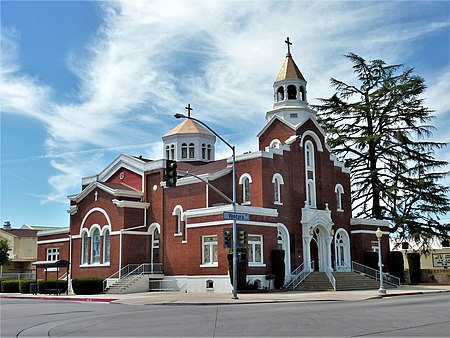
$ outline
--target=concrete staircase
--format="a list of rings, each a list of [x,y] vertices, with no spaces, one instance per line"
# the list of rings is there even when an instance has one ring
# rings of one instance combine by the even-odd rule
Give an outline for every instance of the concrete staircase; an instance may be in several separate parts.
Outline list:
[[[325,272],[312,272],[312,273],[308,275],[304,281],[296,287],[295,291],[334,291],[333,287],[329,281],[327,276]]]
[[[378,289],[380,284],[377,280],[371,278],[363,274],[360,274],[356,272],[333,272],[333,276],[335,277],[336,283],[336,291],[364,290]],[[392,287],[389,285],[385,285],[384,284],[385,288]]]
[[[112,294],[124,294],[129,293],[144,292],[149,291],[149,280],[162,280],[165,276],[162,274],[155,274],[151,275],[147,274],[138,274],[136,275],[130,275],[125,277],[118,280],[113,284],[105,290],[105,293]]]

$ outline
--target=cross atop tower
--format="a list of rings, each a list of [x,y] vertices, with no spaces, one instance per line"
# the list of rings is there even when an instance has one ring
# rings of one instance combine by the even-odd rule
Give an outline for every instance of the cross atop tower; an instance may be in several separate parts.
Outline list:
[[[289,41],[289,37],[287,37],[287,39],[285,41],[286,45],[287,43],[288,50],[288,54],[290,54],[290,45],[292,45],[292,42]]]
[[[185,108],[188,112],[188,116],[190,119],[190,114],[193,109],[190,105],[189,103]]]

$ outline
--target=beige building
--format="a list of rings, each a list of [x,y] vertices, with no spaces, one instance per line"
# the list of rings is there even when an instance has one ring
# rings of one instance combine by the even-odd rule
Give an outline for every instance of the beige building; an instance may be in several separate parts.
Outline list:
[[[9,255],[10,263],[0,267],[0,277],[4,278],[21,279],[28,279],[33,277],[34,273],[32,265],[37,259],[37,234],[38,230],[31,229],[27,226],[20,229],[12,229],[9,222],[5,222],[3,228],[0,229],[0,237],[2,237],[8,241],[10,248]]]

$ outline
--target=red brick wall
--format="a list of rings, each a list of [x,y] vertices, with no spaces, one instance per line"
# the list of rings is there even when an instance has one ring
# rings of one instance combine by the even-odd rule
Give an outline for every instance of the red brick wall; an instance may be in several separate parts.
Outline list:
[[[125,168],[120,168],[117,172],[110,177],[107,181],[109,183],[125,184],[139,191],[142,191],[142,179],[141,175],[135,173]],[[124,174],[124,178],[120,180],[120,176],[122,172]]]

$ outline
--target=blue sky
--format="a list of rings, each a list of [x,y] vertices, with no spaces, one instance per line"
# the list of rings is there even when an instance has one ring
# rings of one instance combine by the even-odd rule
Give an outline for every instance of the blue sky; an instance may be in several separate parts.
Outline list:
[[[332,96],[329,79],[333,77],[346,81],[352,81],[351,66],[342,55],[352,51],[368,60],[381,58],[389,64],[403,63],[425,78],[428,89],[425,95],[427,106],[436,111],[434,141],[450,142],[449,1],[391,1],[387,2],[351,1],[171,1],[157,2],[128,0],[115,2],[65,1],[1,1],[1,221],[10,220],[15,228],[25,224],[59,226],[68,226],[68,195],[80,192],[82,177],[96,174],[122,152],[157,159],[162,157],[161,136],[180,122],[173,118],[174,112],[181,112],[188,102],[194,107],[193,115],[206,122],[238,148],[238,153],[257,149],[256,134],[263,128],[265,112],[272,107],[272,85],[284,60],[286,49],[284,39],[290,36],[293,56],[308,82],[309,104],[316,104],[315,98]],[[435,155],[450,162],[450,146]],[[228,148],[218,144],[218,158],[229,156]]]

